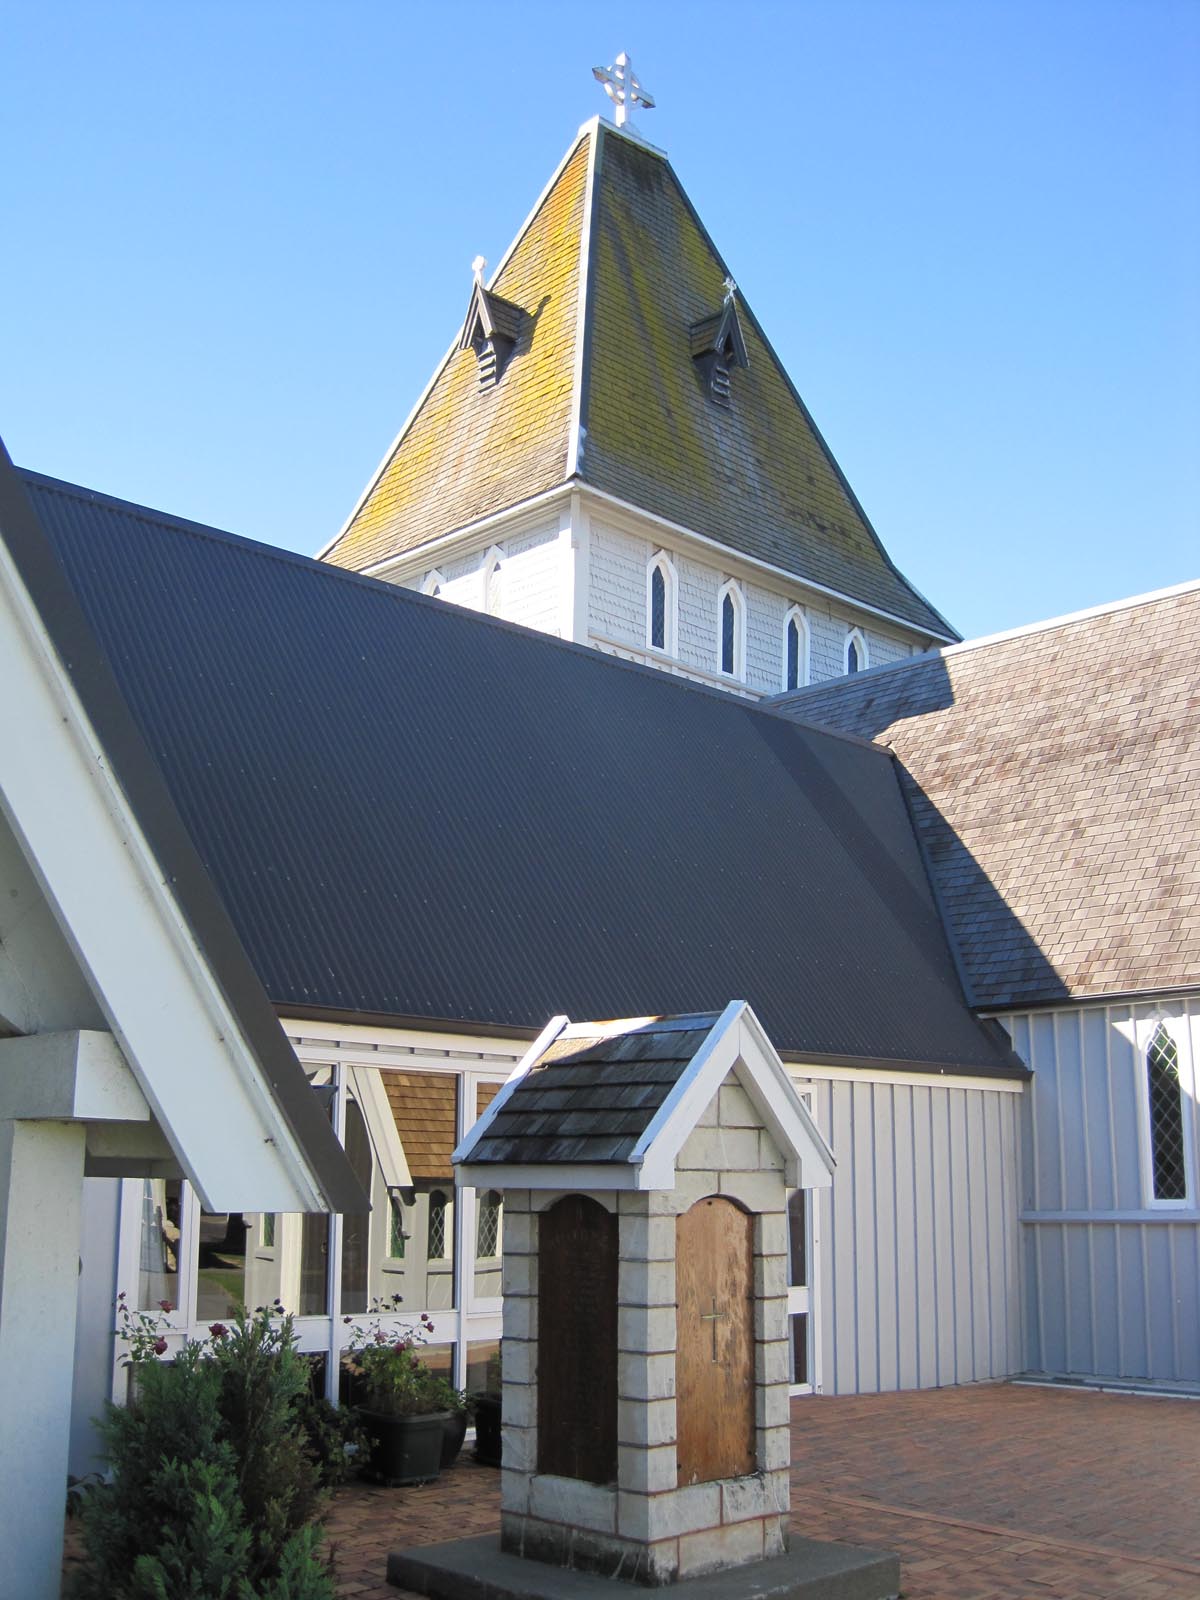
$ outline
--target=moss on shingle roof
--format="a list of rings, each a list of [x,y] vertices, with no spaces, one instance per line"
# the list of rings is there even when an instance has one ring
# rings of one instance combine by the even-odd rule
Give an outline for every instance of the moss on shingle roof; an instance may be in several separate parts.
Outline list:
[[[491,286],[526,312],[526,330],[496,389],[480,392],[473,352],[454,349],[327,560],[355,568],[366,568],[561,484],[570,469],[570,432],[575,386],[581,428],[576,469],[579,480],[730,547],[945,637],[954,631],[894,568],[753,315],[738,299],[749,364],[733,372],[731,405],[715,405],[691,349],[690,328],[722,308],[726,267],[664,156],[598,121],[586,125]],[[582,360],[575,345],[583,325]]]

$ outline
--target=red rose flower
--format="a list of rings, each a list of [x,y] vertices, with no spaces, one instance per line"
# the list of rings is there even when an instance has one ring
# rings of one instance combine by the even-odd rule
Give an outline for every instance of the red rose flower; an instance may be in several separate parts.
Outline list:
[[[215,1338],[223,1338],[229,1331],[226,1325],[218,1321],[210,1325],[209,1330],[211,1336]]]
[[[160,1336],[154,1343],[152,1347],[154,1353],[161,1356],[167,1352],[168,1346],[166,1339]]]
[[[164,1299],[159,1302],[159,1308],[165,1313],[171,1312],[174,1308],[173,1302]]]

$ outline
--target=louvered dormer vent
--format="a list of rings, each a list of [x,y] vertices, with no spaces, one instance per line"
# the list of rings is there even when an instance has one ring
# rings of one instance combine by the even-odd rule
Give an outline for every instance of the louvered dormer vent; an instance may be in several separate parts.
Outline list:
[[[748,367],[748,357],[732,290],[721,311],[692,325],[689,330],[691,353],[711,398],[715,403],[728,408],[732,399],[731,374],[734,367]]]
[[[483,261],[477,257],[472,295],[458,350],[472,349],[476,354],[480,390],[487,390],[497,385],[520,337],[524,314],[519,307],[486,289],[482,281]]]

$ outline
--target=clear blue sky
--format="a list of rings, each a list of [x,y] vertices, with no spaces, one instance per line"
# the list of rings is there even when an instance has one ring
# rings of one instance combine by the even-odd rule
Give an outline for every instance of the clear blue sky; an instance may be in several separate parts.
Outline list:
[[[644,126],[673,164],[900,568],[970,637],[1200,575],[1200,3],[1192,0],[799,0],[791,4],[318,4],[295,0],[11,4],[0,50],[0,127],[8,170],[1,260],[0,431],[20,464],[310,553],[336,531],[461,322],[477,251],[496,262],[582,120],[608,105],[589,71],[624,47],[659,104]]]

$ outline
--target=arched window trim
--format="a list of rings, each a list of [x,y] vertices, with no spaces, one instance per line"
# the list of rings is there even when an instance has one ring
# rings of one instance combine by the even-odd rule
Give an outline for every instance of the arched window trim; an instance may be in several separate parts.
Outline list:
[[[503,601],[503,573],[504,553],[498,546],[492,546],[486,552],[481,571],[480,609],[490,615],[500,615]]]
[[[421,593],[431,597],[439,597],[445,584],[445,579],[440,570],[435,568],[426,575],[421,585]]]
[[[784,620],[782,651],[781,682],[785,692],[791,687],[788,682],[789,648],[789,630],[794,621],[797,625],[799,634],[798,671],[796,688],[807,686],[810,681],[810,630],[806,614],[800,606],[794,604],[788,610]]]
[[[1138,1030],[1141,1119],[1141,1141],[1144,1202],[1148,1210],[1189,1210],[1196,1205],[1195,1153],[1193,1146],[1193,1119],[1190,1113],[1191,1097],[1187,1091],[1185,1053],[1167,1017],[1155,1016],[1146,1024],[1144,1034]],[[1162,1030],[1174,1048],[1174,1057],[1179,1076],[1180,1130],[1184,1171],[1184,1195],[1172,1198],[1159,1198],[1156,1193],[1154,1162],[1154,1143],[1151,1054]]]
[[[731,579],[723,583],[718,591],[716,617],[717,624],[716,657],[717,669],[720,675],[744,682],[746,670],[746,606],[744,594],[739,583]],[[726,672],[723,662],[724,604],[727,596],[732,599],[734,619],[732,671]]]
[[[670,554],[661,548],[651,556],[646,568],[646,643],[648,648],[670,656],[677,655],[678,590],[676,569]],[[655,571],[662,571],[664,584],[664,640],[661,646],[654,644],[652,636],[653,619],[652,588]]]
[[[857,671],[861,672],[867,670],[870,664],[869,651],[866,638],[861,628],[856,626],[849,631],[844,639],[843,658],[843,669],[845,673],[850,673],[849,656],[851,644],[855,646],[859,663]]]

